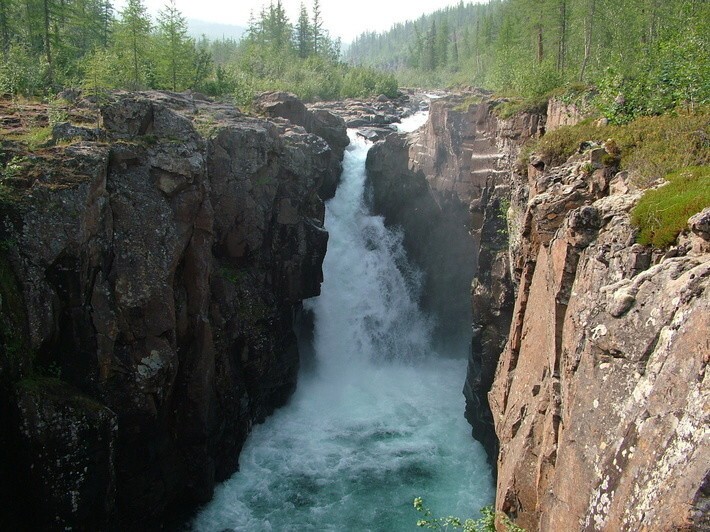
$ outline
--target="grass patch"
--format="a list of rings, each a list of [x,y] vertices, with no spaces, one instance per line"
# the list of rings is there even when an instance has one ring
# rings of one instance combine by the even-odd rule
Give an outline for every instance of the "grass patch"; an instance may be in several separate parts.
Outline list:
[[[45,127],[38,127],[30,129],[25,132],[17,134],[8,135],[8,138],[15,141],[20,142],[26,145],[29,151],[33,151],[48,145],[52,138],[52,127],[47,126]]]
[[[660,188],[647,191],[631,213],[631,221],[640,231],[636,242],[645,245],[652,245],[659,248],[664,248],[672,244],[680,233],[686,228],[688,218],[710,206],[710,166],[686,168],[666,175],[668,183]]]
[[[620,168],[628,171],[632,180],[640,187],[646,186],[669,173],[688,166],[701,166],[710,164],[710,109],[706,106],[693,112],[670,113],[665,115],[639,118],[625,125],[611,125],[599,126],[590,120],[584,121],[574,126],[562,127],[528,143],[521,154],[522,162],[526,167],[531,153],[537,153],[549,165],[554,166],[562,164],[572,155],[577,152],[581,143],[585,141],[603,142],[612,138],[621,152]]]
[[[493,112],[501,119],[507,119],[517,114],[523,113],[544,114],[546,111],[549,99],[547,95],[526,99],[511,99],[505,100],[496,105]]]
[[[474,106],[482,103],[484,99],[481,95],[471,95],[470,96],[466,96],[462,102],[453,107],[453,111],[463,112],[467,112],[471,106]]]

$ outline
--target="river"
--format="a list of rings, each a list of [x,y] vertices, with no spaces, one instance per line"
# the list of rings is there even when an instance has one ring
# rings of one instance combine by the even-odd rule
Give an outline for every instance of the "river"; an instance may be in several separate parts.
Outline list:
[[[330,234],[321,295],[304,303],[314,314],[315,365],[301,371],[298,388],[288,405],[253,430],[240,457],[240,471],[217,488],[213,500],[193,519],[195,531],[402,531],[417,530],[412,500],[419,495],[436,514],[479,518],[478,509],[493,502],[494,490],[491,472],[481,446],[471,438],[470,429],[463,416],[464,400],[461,390],[466,373],[466,353],[435,354],[431,347],[431,319],[419,310],[420,275],[407,259],[400,234],[384,226],[383,218],[371,215],[365,201],[365,161],[370,145],[350,130],[351,143],[345,155],[342,180],[335,197],[326,203],[326,227]],[[427,118],[419,114],[403,124],[403,130],[418,127]]]

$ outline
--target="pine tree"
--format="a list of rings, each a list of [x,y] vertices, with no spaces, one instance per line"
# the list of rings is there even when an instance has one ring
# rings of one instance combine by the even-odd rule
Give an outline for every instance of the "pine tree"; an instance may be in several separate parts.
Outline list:
[[[308,13],[304,3],[301,1],[299,16],[295,31],[295,46],[298,53],[299,57],[304,58],[308,57],[314,50],[313,34]]]
[[[116,48],[127,60],[128,72],[127,87],[133,90],[137,90],[145,86],[147,78],[146,64],[151,33],[151,24],[145,6],[141,0],[128,0],[126,6],[121,12],[121,20],[116,31]]]
[[[459,67],[459,59],[458,40],[456,32],[454,32],[453,37],[451,51],[451,57],[450,64],[453,71],[457,71]]]
[[[313,50],[315,54],[320,53],[323,43],[322,44],[323,30],[323,24],[320,6],[320,0],[313,0],[312,11],[313,12],[312,19],[313,21],[311,27],[313,42]]]
[[[160,85],[170,87],[172,91],[182,90],[188,87],[192,80],[192,69],[195,57],[193,40],[188,36],[187,21],[175,5],[175,0],[169,0],[159,14],[158,21],[157,55],[158,63],[158,77]]]
[[[448,63],[449,35],[449,27],[445,18],[443,18],[440,23],[435,38],[436,67],[445,67]]]

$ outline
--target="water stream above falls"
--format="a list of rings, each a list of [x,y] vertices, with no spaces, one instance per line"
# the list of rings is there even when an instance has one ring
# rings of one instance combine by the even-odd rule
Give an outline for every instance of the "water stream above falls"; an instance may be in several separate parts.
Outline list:
[[[369,146],[351,131],[352,142],[345,156],[343,178],[335,197],[326,205],[326,227],[330,234],[321,295],[305,303],[315,317],[314,346],[316,354],[315,368],[300,375],[298,389],[289,404],[261,425],[255,427],[240,456],[240,471],[217,489],[213,501],[202,510],[192,524],[198,531],[285,531],[320,530],[386,531],[415,530],[418,516],[411,506],[413,498],[420,495],[437,514],[477,517],[478,509],[493,501],[492,475],[481,446],[470,437],[470,427],[463,418],[464,400],[461,391],[466,372],[465,353],[440,356],[431,352],[431,322],[417,307],[420,277],[405,258],[401,236],[385,227],[382,218],[370,215],[364,200],[365,162]],[[422,123],[420,116],[411,120],[414,127]]]

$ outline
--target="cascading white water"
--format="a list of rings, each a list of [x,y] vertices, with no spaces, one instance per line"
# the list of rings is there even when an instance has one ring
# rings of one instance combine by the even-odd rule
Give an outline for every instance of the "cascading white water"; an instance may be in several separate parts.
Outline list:
[[[492,477],[482,447],[470,437],[470,428],[463,418],[464,402],[461,390],[467,367],[464,358],[438,357],[430,348],[430,322],[418,309],[419,274],[409,265],[403,249],[401,235],[385,227],[382,218],[370,215],[364,201],[366,142],[350,132],[352,142],[345,156],[342,180],[335,197],[326,205],[326,227],[330,233],[321,296],[305,303],[315,315],[315,347],[318,369],[300,376],[299,388],[289,404],[252,431],[240,458],[240,471],[218,488],[212,502],[200,512],[192,524],[198,531],[301,531],[305,530],[382,531],[416,530],[417,513],[412,509],[412,499],[420,495],[437,514],[478,517],[477,511],[493,499]],[[419,115],[409,122],[414,127],[422,124]]]

